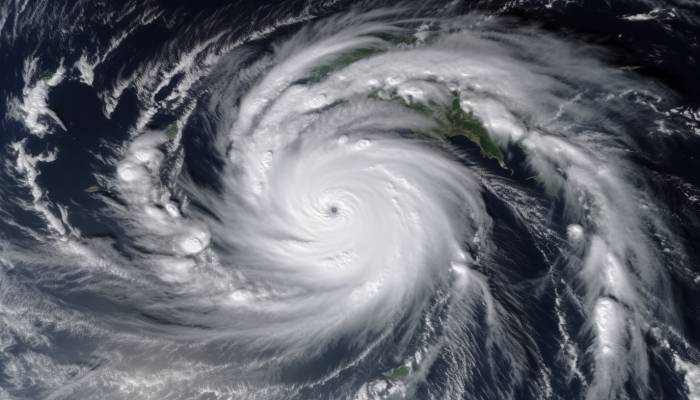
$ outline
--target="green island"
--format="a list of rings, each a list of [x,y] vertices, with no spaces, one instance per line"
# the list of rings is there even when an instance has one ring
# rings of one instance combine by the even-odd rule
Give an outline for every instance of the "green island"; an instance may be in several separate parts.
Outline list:
[[[329,63],[321,65],[312,70],[310,78],[312,82],[320,82],[332,72],[342,68],[362,59],[384,52],[384,50],[377,48],[358,48],[340,54]]]
[[[176,123],[171,123],[164,131],[164,135],[170,140],[174,140],[177,136],[178,132],[178,128]]]
[[[54,76],[54,72],[50,71],[47,70],[40,75],[39,80],[43,80],[47,81],[51,79]]]
[[[453,99],[451,105],[443,112],[442,117],[435,118],[438,126],[434,132],[448,137],[458,135],[463,135],[475,143],[480,147],[482,155],[486,157],[495,159],[502,164],[504,163],[504,154],[498,146],[490,137],[487,131],[480,120],[472,112],[465,112],[460,105],[460,99],[458,94],[453,94]]]
[[[397,94],[396,90],[386,91],[377,90],[370,94],[371,98],[395,102],[432,119],[438,125],[429,133],[440,138],[448,138],[456,136],[463,136],[478,145],[483,156],[497,160],[501,166],[505,166],[503,152],[491,138],[480,120],[471,112],[464,111],[460,104],[460,95],[456,92],[451,93],[452,99],[448,105],[442,105],[432,101],[425,103],[414,101],[408,101]]]
[[[435,122],[436,127],[425,133],[441,139],[462,136],[479,146],[482,156],[496,160],[502,168],[506,168],[503,151],[490,137],[481,120],[471,112],[464,111],[460,104],[460,94],[455,91],[451,91],[451,100],[446,104],[441,104],[431,100],[423,102],[412,99],[408,100],[398,94],[396,89],[376,89],[369,93],[369,97],[378,100],[394,102],[421,114],[431,119]],[[311,71],[309,78],[312,82],[320,82],[333,72],[360,60],[382,53],[386,52],[386,48],[378,46],[353,49],[339,54],[328,63],[319,66]],[[394,46],[411,45],[415,42],[416,38],[412,36],[386,34],[379,36],[384,42]],[[166,135],[171,138],[175,135],[168,135],[172,126],[166,130]]]
[[[386,52],[387,48],[380,46],[375,47],[362,47],[343,52],[335,56],[329,63],[321,65],[311,71],[310,78],[311,82],[317,82],[321,81],[325,78],[332,72],[342,68],[362,59],[368,58],[375,55]],[[386,43],[392,46],[410,45],[416,42],[416,38],[412,36],[392,34],[378,34],[377,37],[381,39]]]
[[[410,368],[407,366],[401,366],[390,370],[383,373],[383,376],[391,380],[403,380],[407,378],[410,372]]]

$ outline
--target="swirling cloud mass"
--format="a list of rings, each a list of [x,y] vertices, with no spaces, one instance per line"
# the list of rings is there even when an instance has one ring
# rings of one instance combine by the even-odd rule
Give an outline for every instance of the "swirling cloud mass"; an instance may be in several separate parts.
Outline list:
[[[672,91],[633,72],[607,65],[605,51],[513,20],[480,14],[459,16],[443,11],[419,16],[405,9],[352,9],[321,18],[303,14],[242,35],[220,32],[184,46],[166,61],[148,61],[100,92],[102,118],[117,120],[123,96],[132,89],[140,111],[123,137],[105,139],[90,151],[95,167],[89,174],[96,183],[83,191],[82,199],[62,202],[42,185],[42,176],[65,155],[60,145],[35,146],[36,140],[70,134],[71,126],[47,104],[47,92],[72,79],[92,88],[97,69],[121,43],[114,40],[96,56],[85,52],[73,67],[65,59],[49,80],[37,80],[37,59],[25,62],[25,95],[8,102],[8,116],[25,124],[30,135],[9,144],[5,178],[24,196],[2,201],[7,239],[2,245],[0,292],[2,396],[13,398],[308,399],[313,398],[584,398],[589,399],[687,397],[699,396],[697,352],[686,338],[673,287],[679,273],[698,282],[669,205],[656,195],[651,173],[634,157],[649,139],[648,127],[660,125],[689,134],[689,125],[668,109],[677,98]],[[121,38],[161,17],[150,11]],[[672,389],[659,382],[662,373],[678,381]]]

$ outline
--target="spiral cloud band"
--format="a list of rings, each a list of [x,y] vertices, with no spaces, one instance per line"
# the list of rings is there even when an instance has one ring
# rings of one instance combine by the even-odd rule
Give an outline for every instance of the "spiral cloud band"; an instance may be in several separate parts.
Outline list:
[[[346,13],[312,22],[285,21],[233,43],[222,33],[194,45],[169,64],[148,64],[122,86],[134,85],[144,106],[128,138],[100,160],[112,168],[93,174],[98,184],[88,192],[114,227],[111,236],[85,235],[71,219],[77,210],[52,202],[37,182],[40,166],[61,158],[61,153],[32,153],[23,141],[15,143],[11,168],[33,195],[20,206],[47,222],[43,228],[27,228],[33,238],[3,248],[3,305],[30,296],[23,277],[8,273],[11,265],[29,265],[44,292],[23,305],[44,314],[4,316],[11,331],[36,345],[11,367],[16,391],[31,385],[18,377],[24,373],[51,398],[74,398],[99,393],[101,398],[500,398],[557,398],[569,390],[584,399],[645,398],[657,390],[649,375],[660,358],[666,357],[682,379],[695,373],[693,360],[678,355],[687,345],[677,331],[668,268],[685,251],[676,242],[665,206],[651,195],[648,180],[629,155],[644,134],[635,128],[665,118],[662,99],[674,97],[668,90],[604,64],[601,50],[558,39],[542,31],[483,16],[417,18],[400,9]],[[56,345],[76,341],[95,360],[88,365],[65,360]],[[164,110],[179,117],[168,128],[159,128],[152,123]],[[186,153],[195,146],[217,162],[208,164]],[[188,145],[187,136],[193,126],[200,136]],[[45,327],[31,326],[33,317],[50,322]],[[124,88],[111,93],[117,103]],[[116,107],[106,100],[106,116]]]

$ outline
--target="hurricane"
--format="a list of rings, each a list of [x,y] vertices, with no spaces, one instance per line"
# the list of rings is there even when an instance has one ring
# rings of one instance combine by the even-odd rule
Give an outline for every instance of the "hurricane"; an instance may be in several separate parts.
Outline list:
[[[700,98],[697,94],[698,5],[684,0],[584,4],[575,1],[491,2],[201,2],[61,2],[9,0],[0,6],[0,49],[7,63],[2,86],[0,205],[0,399],[695,399],[700,397],[699,242],[700,212]]]

